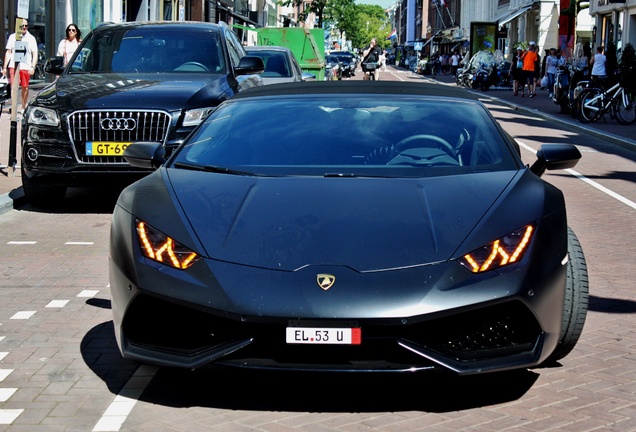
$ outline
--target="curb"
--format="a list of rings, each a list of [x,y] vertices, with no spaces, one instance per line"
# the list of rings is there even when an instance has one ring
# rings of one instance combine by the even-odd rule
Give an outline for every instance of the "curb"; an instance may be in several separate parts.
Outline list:
[[[19,187],[7,193],[0,195],[0,216],[12,210],[26,202],[26,199],[22,187]]]

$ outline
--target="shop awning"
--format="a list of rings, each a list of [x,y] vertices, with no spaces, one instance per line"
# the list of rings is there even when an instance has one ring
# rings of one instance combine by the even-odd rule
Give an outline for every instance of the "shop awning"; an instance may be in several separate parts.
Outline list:
[[[528,10],[532,8],[533,4],[528,6],[522,7],[516,11],[510,12],[507,14],[498,19],[498,25],[500,26],[504,25],[528,11]]]

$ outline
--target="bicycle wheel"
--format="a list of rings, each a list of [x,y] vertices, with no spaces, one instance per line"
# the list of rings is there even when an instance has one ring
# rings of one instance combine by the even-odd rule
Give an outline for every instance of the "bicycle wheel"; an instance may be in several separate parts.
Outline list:
[[[616,120],[621,124],[627,125],[636,122],[636,97],[634,92],[623,89],[623,93],[619,99],[616,105]]]
[[[602,108],[602,91],[595,88],[590,88],[585,90],[580,94],[578,104],[579,102],[579,108],[577,111],[577,117],[580,122],[585,123],[596,121],[601,116]]]

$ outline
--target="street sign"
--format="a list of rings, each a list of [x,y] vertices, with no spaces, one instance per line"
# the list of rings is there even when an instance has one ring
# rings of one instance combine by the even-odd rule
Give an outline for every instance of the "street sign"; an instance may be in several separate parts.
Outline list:
[[[27,43],[24,41],[20,40],[15,42],[14,59],[15,62],[21,62],[25,61],[25,57],[27,52]]]
[[[423,46],[422,42],[415,42],[414,45],[414,50],[416,51],[420,51],[422,50]]]
[[[28,18],[29,14],[29,0],[18,0],[17,11],[17,16],[21,18]]]

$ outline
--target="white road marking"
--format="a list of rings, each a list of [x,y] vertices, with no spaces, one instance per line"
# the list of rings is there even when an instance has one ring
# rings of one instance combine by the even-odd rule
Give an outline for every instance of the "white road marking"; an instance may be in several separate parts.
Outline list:
[[[14,371],[14,369],[0,369],[0,383]]]
[[[0,409],[0,425],[11,425],[24,411],[24,409]],[[19,389],[15,388],[0,388],[0,402],[6,402]],[[26,320],[32,317],[38,311],[19,311],[13,315],[10,319],[21,320]],[[70,300],[52,300],[44,307],[51,308],[63,308]],[[100,290],[84,290],[77,295],[77,297],[94,297]],[[38,241],[8,241],[7,245],[35,245]],[[15,369],[0,369],[0,382],[4,381]],[[65,245],[93,245],[95,242],[66,242]],[[10,353],[8,352],[0,352],[0,362]],[[139,396],[147,384],[145,381],[142,389],[138,393]],[[119,426],[117,429],[95,429],[98,430],[119,430]],[[0,342],[4,340],[6,336],[0,336]],[[127,413],[121,421],[120,426],[126,418]],[[133,401],[130,410],[135,405]],[[134,387],[130,384],[129,388]]]
[[[569,173],[575,177],[587,183],[595,188],[611,197],[636,210],[636,203],[618,194],[596,182],[584,176],[576,171],[572,169],[565,169],[565,171]],[[521,142],[517,140],[520,146],[536,155],[536,150],[526,144]]]
[[[17,388],[0,388],[0,402],[6,402],[17,390]]]
[[[0,424],[8,424],[6,425],[12,424],[15,419],[25,410],[21,409],[0,409]]]
[[[26,320],[31,318],[37,311],[20,311],[13,315],[10,319],[21,320]]]
[[[52,300],[52,301],[48,303],[45,307],[48,308],[61,308],[65,306],[69,301],[70,300]]]
[[[135,372],[118,395],[114,399],[110,406],[106,410],[95,426],[92,430],[94,432],[115,432],[119,430],[141,395],[158,370],[157,366],[141,365]]]

